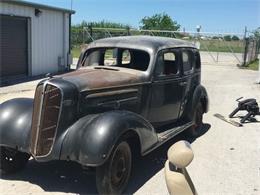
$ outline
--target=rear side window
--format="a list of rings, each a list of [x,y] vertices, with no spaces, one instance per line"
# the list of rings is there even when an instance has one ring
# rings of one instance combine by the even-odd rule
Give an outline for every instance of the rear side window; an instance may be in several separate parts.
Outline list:
[[[122,64],[130,64],[131,60],[131,56],[129,50],[123,50],[122,55]]]
[[[194,51],[195,63],[195,69],[200,69],[201,67],[201,62],[200,55],[198,51]]]
[[[185,74],[187,74],[193,70],[193,53],[191,51],[187,50],[183,50],[182,52],[182,56],[183,70]]]
[[[116,65],[116,50],[114,49],[107,49],[106,51],[105,49],[104,62],[103,64],[107,66],[112,66]]]

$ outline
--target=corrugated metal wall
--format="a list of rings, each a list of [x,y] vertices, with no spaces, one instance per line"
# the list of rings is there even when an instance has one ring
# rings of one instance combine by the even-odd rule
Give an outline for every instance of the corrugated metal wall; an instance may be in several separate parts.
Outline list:
[[[50,72],[56,72],[60,70],[58,62],[59,56],[64,58],[65,65],[67,65],[67,56],[69,52],[69,13],[66,13],[52,10],[40,9],[42,12],[40,16],[38,17],[35,16],[35,9],[31,7],[16,5],[0,2],[0,14],[12,15],[17,16],[28,17],[29,31],[29,72],[31,76],[43,74]]]

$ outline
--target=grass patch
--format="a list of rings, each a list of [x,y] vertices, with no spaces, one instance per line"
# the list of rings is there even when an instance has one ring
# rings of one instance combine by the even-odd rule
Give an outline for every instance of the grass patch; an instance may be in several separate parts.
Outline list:
[[[248,69],[253,70],[258,70],[259,66],[259,59],[258,59],[254,61],[249,64],[244,68]]]
[[[79,58],[79,57],[81,53],[81,48],[77,46],[75,46],[74,48],[73,46],[72,53],[73,58]]]
[[[200,49],[201,51],[205,51],[209,50],[211,52],[231,52],[231,50],[235,53],[243,53],[244,51],[244,45],[243,41],[228,41],[210,40],[200,40]]]

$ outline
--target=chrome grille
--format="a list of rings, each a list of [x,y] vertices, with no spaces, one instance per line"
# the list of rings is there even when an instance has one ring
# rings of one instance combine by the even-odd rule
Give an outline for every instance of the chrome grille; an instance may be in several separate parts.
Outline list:
[[[34,106],[33,115],[31,143],[31,151],[33,155],[38,156],[44,156],[48,154],[51,150],[53,145],[56,133],[57,128],[61,102],[61,94],[60,89],[52,85],[48,84],[45,86],[41,85],[37,87],[35,94]]]

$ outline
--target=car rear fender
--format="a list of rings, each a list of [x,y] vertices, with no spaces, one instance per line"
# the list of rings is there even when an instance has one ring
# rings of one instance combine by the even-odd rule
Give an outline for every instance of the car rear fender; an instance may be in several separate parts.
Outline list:
[[[204,86],[200,85],[198,85],[195,89],[193,94],[192,103],[192,113],[194,113],[195,109],[199,102],[201,102],[203,107],[204,113],[207,113],[209,109],[209,100],[207,92]]]
[[[156,134],[151,124],[144,119],[140,115],[127,111],[110,111],[101,114],[95,115],[89,115],[84,117],[80,119],[73,125],[68,129],[62,145],[60,159],[63,160],[69,160],[76,161],[83,165],[90,166],[98,166],[104,163],[109,156],[114,146],[123,135],[130,132],[135,133],[138,137],[140,145],[141,151],[139,152],[144,153],[157,143],[158,139]]]

